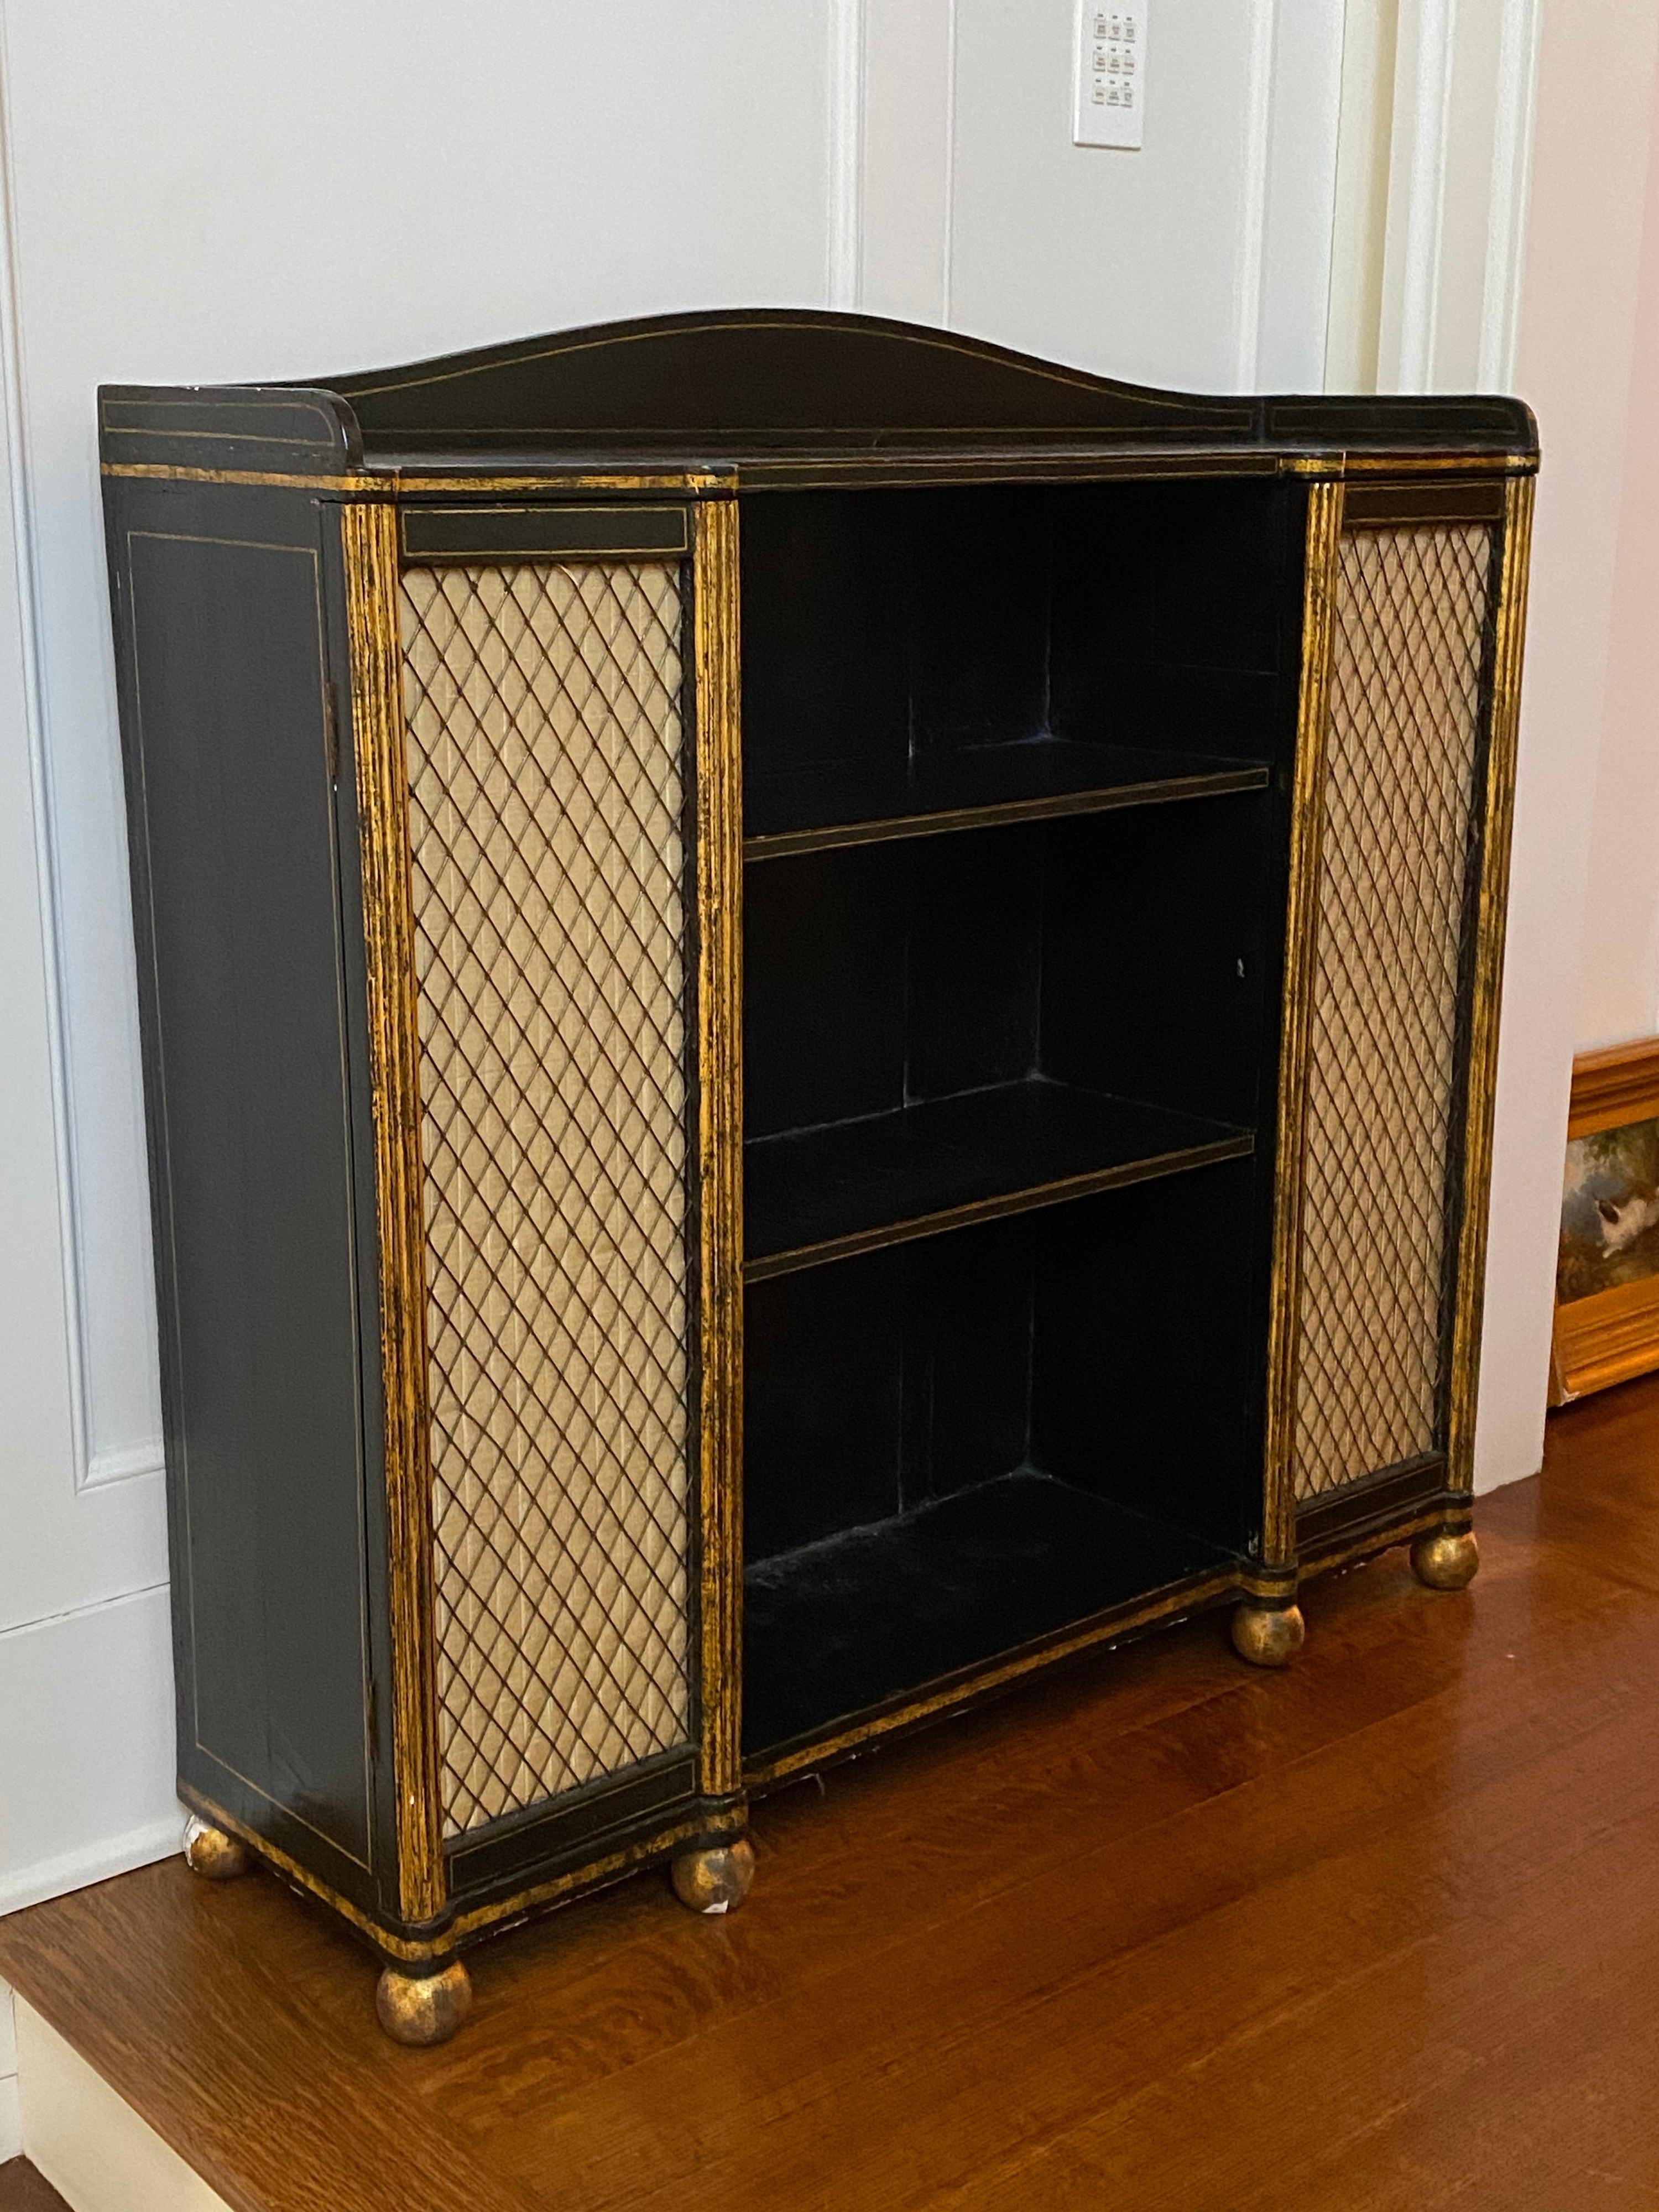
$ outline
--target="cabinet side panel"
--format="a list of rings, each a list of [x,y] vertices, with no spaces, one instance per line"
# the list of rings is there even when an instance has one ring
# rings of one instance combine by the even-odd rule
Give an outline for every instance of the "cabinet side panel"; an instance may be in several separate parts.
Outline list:
[[[1472,1491],[1474,1477],[1474,1431],[1487,1261],[1487,1235],[1498,1064],[1498,1023],[1507,916],[1516,783],[1519,710],[1534,486],[1531,477],[1511,480],[1505,488],[1501,562],[1493,618],[1492,696],[1470,1016],[1462,1207],[1452,1343],[1448,1449],[1448,1484],[1454,1491]]]
[[[111,515],[156,1237],[179,1656],[180,1774],[184,1781],[343,1889],[363,1891],[370,1854],[368,1703],[355,1242],[336,846],[325,689],[317,512],[308,501],[157,491],[117,499]]]
[[[454,1839],[690,1741],[690,1270],[688,1254],[689,975],[679,568],[668,563],[599,562],[407,568],[401,598],[421,1070],[440,1746],[444,1833]]]
[[[1460,1113],[1467,1072],[1474,891],[1479,870],[1493,586],[1493,531],[1474,521],[1438,526],[1359,527],[1344,535],[1339,556],[1311,1012],[1294,1447],[1295,1493],[1304,1503],[1446,1449],[1454,1236],[1462,1167]]]

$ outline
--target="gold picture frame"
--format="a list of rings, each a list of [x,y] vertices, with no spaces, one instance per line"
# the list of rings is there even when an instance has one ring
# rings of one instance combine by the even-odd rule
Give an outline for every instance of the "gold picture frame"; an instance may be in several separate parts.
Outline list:
[[[1653,1186],[1659,1173],[1659,1036],[1577,1056],[1573,1067],[1549,1396],[1554,1407],[1659,1368],[1659,1194]],[[1598,1253],[1583,1224],[1599,1223],[1602,1244]]]

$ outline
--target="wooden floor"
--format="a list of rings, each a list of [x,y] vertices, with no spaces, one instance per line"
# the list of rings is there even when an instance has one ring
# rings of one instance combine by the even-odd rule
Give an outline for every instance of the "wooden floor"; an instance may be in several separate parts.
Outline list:
[[[16,2157],[0,2164],[0,2212],[66,2212],[62,2197],[42,2179],[27,2158]]]
[[[647,1877],[477,1953],[474,2021],[442,2051],[404,2052],[376,2031],[368,1962],[325,1917],[262,1877],[215,1889],[167,1863],[0,1923],[0,1970],[240,2212],[729,2212],[905,2208],[1299,2212],[1565,2212],[1659,2205],[1659,1382],[1576,1407],[1553,1423],[1547,1475],[1484,1504],[1482,1577],[1461,1597],[1419,1591],[1401,1554],[1307,1591],[1308,1649],[1285,1676],[1251,1674],[1229,1656],[1218,1620],[1194,1623],[763,1806],[755,1895],[726,1922],[693,1920]]]

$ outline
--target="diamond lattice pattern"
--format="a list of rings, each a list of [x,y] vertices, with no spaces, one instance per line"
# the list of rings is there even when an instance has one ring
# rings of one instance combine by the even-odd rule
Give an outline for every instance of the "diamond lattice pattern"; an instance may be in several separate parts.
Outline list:
[[[684,1741],[688,1729],[686,1106],[678,578],[665,565],[413,568],[404,576],[402,617],[420,1028],[441,1747],[446,1834],[461,1833]]]
[[[1341,543],[1321,866],[1307,1131],[1295,1458],[1296,1494],[1315,1497],[1439,1447],[1449,1169],[1455,1088],[1464,900],[1480,738],[1482,653],[1492,538],[1487,529],[1459,526],[1352,533]]]

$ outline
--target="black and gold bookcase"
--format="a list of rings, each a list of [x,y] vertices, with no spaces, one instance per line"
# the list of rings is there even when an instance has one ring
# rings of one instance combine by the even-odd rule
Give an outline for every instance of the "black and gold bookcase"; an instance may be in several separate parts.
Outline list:
[[[312,386],[104,390],[100,416],[143,1016],[171,1504],[180,1776],[200,1871],[237,1872],[253,1852],[343,1912],[380,1951],[387,2028],[432,2041],[465,2009],[462,1947],[498,1924],[660,1858],[688,1904],[721,1911],[748,1887],[748,1794],[1109,1638],[1225,1602],[1244,1657],[1277,1664],[1300,1642],[1299,1577],[1406,1538],[1424,1581],[1457,1588],[1472,1575],[1471,1462],[1510,795],[1535,430],[1506,399],[1195,398],[1118,386],[950,336],[853,316],[744,312],[615,325]]]

